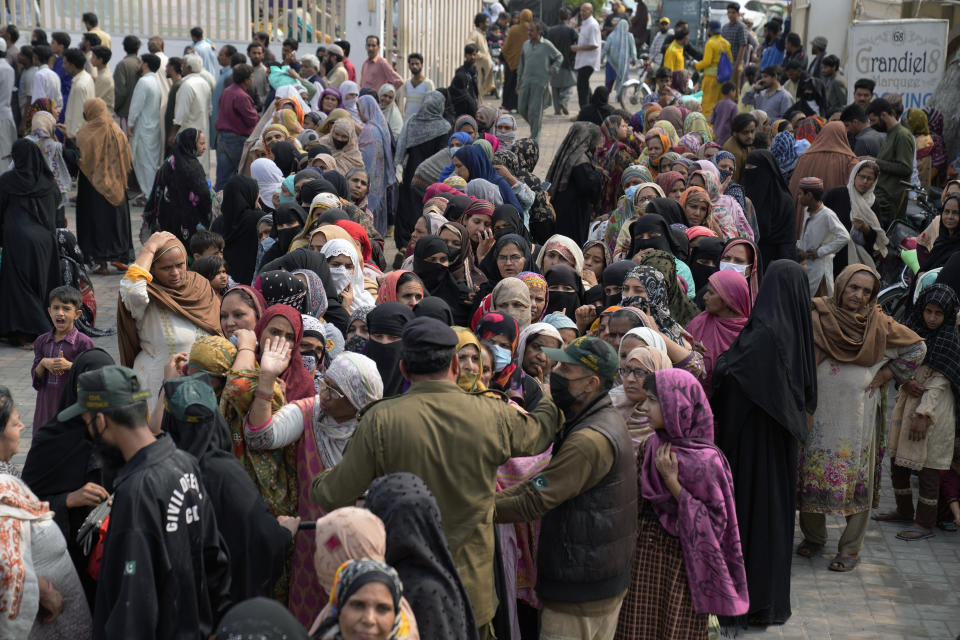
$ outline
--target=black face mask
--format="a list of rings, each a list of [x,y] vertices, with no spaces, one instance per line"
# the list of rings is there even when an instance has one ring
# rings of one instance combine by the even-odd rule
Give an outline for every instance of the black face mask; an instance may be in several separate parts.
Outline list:
[[[609,295],[605,294],[603,299],[604,307],[605,308],[610,306],[619,305],[622,297],[622,288],[618,287],[618,292]]]
[[[645,312],[649,312],[649,303],[647,299],[639,296],[631,296],[629,297],[623,297],[620,303],[620,306],[625,307],[633,307]]]
[[[580,300],[575,292],[550,291],[549,294],[549,299],[546,311],[547,313],[556,312],[564,312],[572,320],[576,321],[576,308],[580,306]]]
[[[733,175],[733,172],[728,170],[721,170],[723,169],[719,170],[720,180],[721,185],[728,178]]]
[[[346,341],[344,350],[355,353],[363,353],[368,341],[368,339],[358,334],[356,334]]]
[[[643,239],[639,238],[634,238],[632,242],[631,249],[634,254],[641,250],[652,249],[662,250],[672,254],[669,243],[665,237],[661,235],[660,237]]]
[[[96,429],[96,426],[92,420],[85,432],[85,439],[92,444],[93,454],[101,461],[104,470],[109,472],[114,473],[124,466],[126,462],[119,448],[106,441]]]
[[[281,247],[288,248],[294,239],[300,231],[300,227],[292,227],[287,229],[281,229],[277,231],[277,244]]]
[[[348,141],[341,141],[334,139],[332,139],[334,145],[336,149],[341,149],[345,147],[347,145]]]
[[[431,291],[440,285],[449,272],[447,267],[435,262],[425,262],[421,265],[418,265],[415,272],[421,279],[428,290]]]
[[[516,232],[513,228],[508,226],[509,227],[504,227],[494,230],[494,237],[497,241],[504,236],[513,233],[515,234]]]
[[[576,398],[569,390],[569,379],[560,375],[555,372],[551,372],[550,377],[550,392],[553,400],[557,407],[567,414],[572,406],[577,402]]]
[[[871,127],[877,131],[882,133],[886,133],[887,131],[886,127],[882,121],[881,121]]]

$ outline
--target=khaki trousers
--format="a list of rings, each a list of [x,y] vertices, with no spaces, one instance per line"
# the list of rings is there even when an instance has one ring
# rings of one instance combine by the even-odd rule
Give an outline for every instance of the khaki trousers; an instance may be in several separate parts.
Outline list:
[[[855,555],[862,549],[863,543],[870,517],[871,510],[867,510],[846,517],[846,525],[838,544],[838,552],[843,555]],[[801,511],[799,515],[800,528],[806,541],[819,545],[825,545],[827,541],[826,518],[824,514],[804,512]]]
[[[584,617],[561,612],[544,607],[541,614],[541,623],[540,640],[612,640],[616,632],[622,600],[616,608],[607,614],[591,617]]]

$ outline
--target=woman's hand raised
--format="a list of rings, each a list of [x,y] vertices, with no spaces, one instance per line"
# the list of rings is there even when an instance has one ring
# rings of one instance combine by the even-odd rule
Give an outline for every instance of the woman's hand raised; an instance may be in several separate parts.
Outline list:
[[[261,378],[266,377],[276,378],[286,370],[289,364],[291,356],[290,346],[285,339],[278,337],[267,337],[263,344],[260,358]]]

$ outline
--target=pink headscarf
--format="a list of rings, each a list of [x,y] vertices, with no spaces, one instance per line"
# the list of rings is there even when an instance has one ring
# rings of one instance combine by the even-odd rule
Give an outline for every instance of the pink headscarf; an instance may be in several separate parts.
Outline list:
[[[432,198],[437,196],[442,193],[453,195],[466,195],[461,191],[453,187],[442,182],[438,182],[427,186],[422,202],[423,205]]]
[[[483,139],[490,143],[494,152],[498,151],[500,147],[500,141],[496,136],[489,133],[483,133]]]
[[[732,311],[738,314],[738,317],[719,317],[704,311],[693,318],[685,328],[691,335],[705,346],[704,361],[705,375],[702,382],[705,392],[709,395],[711,391],[712,372],[719,356],[730,348],[749,319],[752,303],[749,284],[743,275],[735,271],[726,270],[716,272],[708,278],[708,284]]]
[[[641,470],[642,496],[652,504],[661,524],[670,535],[679,537],[694,608],[697,613],[736,616],[746,614],[749,608],[746,576],[737,521],[732,478],[728,462],[721,451],[713,444],[713,416],[706,394],[698,381],[688,371],[678,369],[655,371],[656,395],[659,401],[664,427],[655,431],[646,441]],[[672,496],[654,463],[659,446],[669,442],[679,462],[679,482],[685,490],[679,502]]]

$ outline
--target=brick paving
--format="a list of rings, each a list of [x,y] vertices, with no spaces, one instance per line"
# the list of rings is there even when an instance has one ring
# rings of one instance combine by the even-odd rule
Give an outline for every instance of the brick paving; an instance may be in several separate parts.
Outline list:
[[[821,556],[810,560],[794,556],[792,571],[792,618],[784,626],[740,632],[741,636],[812,640],[899,639],[928,638],[941,640],[956,637],[960,631],[960,534],[937,531],[933,539],[907,543],[894,538],[901,525],[871,522],[859,565],[853,572],[844,574],[829,571],[827,567],[843,526],[842,518],[831,516],[828,520],[829,542]],[[13,461],[21,465],[28,448],[35,395],[29,373],[33,353],[0,343],[0,383],[10,388],[27,428],[21,440],[20,452]],[[536,173],[542,178],[571,123],[569,116],[554,116],[551,109],[545,114],[540,143],[541,151]],[[120,274],[92,277],[98,301],[97,326],[102,327],[115,326],[117,296]],[[885,470],[882,480],[881,510],[893,509],[893,499],[889,476]],[[118,359],[116,336],[95,339],[94,343]],[[141,208],[131,208],[135,239],[140,226]],[[520,117],[520,137],[527,135],[528,127]],[[74,226],[73,205],[68,210],[69,225]],[[801,535],[798,527],[795,533],[795,543],[799,543]]]

